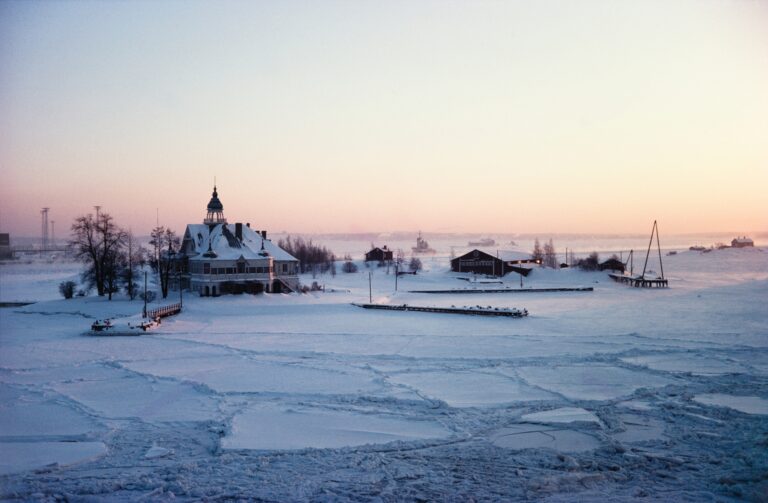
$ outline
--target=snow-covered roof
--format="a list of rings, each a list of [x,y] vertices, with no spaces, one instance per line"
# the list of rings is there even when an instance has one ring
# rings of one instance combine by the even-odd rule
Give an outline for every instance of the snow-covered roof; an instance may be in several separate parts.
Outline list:
[[[749,243],[753,243],[753,241],[751,238],[745,237],[738,237],[732,240],[733,243],[740,243],[744,244]]]
[[[530,260],[533,258],[531,254],[526,252],[517,251],[509,250],[501,250],[497,253],[499,258],[504,261]]]
[[[237,260],[242,256],[245,260],[254,259],[261,259],[266,258],[261,254],[265,252],[275,260],[284,261],[296,261],[297,259],[268,239],[263,239],[261,234],[242,224],[242,241],[235,237],[236,225],[230,224],[219,224],[212,226],[205,224],[188,224],[185,236],[189,236],[194,247],[193,251],[186,250],[191,259],[201,260],[205,258],[201,256],[209,250],[209,242],[211,249],[216,255],[215,259],[224,260]]]
[[[478,248],[476,248],[457,258],[471,257],[475,251],[478,251],[499,259],[505,262],[515,261],[530,260],[534,259],[530,253],[513,250],[485,250]]]

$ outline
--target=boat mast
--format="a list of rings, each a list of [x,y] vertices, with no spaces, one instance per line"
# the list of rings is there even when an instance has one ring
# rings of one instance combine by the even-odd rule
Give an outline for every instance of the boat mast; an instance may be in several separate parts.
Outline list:
[[[657,242],[658,250],[662,279],[664,278],[663,267],[661,256],[658,229],[656,220],[654,220],[652,231],[650,238],[645,260],[643,271],[641,278],[645,279],[644,278],[645,273],[652,243],[654,234],[655,233],[657,238]]]

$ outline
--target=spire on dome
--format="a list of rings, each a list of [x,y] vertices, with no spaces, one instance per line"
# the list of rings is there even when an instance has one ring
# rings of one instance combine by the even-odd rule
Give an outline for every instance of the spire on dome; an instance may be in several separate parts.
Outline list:
[[[212,196],[208,204],[206,217],[204,220],[204,224],[213,225],[227,222],[223,214],[223,205],[219,199],[216,185],[214,184]]]

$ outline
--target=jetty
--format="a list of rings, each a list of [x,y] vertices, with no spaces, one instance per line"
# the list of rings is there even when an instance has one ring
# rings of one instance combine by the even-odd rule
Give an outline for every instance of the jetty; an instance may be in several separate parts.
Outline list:
[[[652,287],[663,288],[668,287],[668,280],[664,278],[646,278],[641,275],[635,276],[625,275],[614,273],[610,273],[609,276],[615,281],[635,287],[644,288],[654,288]]]
[[[182,311],[182,302],[173,304],[163,306],[153,309],[147,309],[145,304],[142,315],[122,320],[126,323],[117,324],[109,319],[97,320],[91,324],[89,335],[96,335],[119,336],[136,336],[160,326],[163,318],[177,314]]]
[[[174,315],[180,313],[182,309],[182,305],[183,304],[179,303],[169,305],[160,307],[155,309],[147,310],[145,317],[152,319],[162,318]]]
[[[489,288],[457,289],[429,290],[412,290],[407,293],[443,294],[470,294],[493,293],[532,293],[555,292],[582,292],[593,291],[594,287],[562,287],[540,288]]]
[[[507,308],[501,308],[489,306],[474,306],[454,307],[411,306],[406,304],[398,305],[376,304],[363,304],[353,303],[352,305],[366,309],[372,309],[398,311],[409,311],[435,313],[456,314],[483,316],[495,316],[520,318],[524,317],[529,315],[527,309]]]
[[[664,277],[664,273],[657,220],[654,221],[644,264],[643,271],[640,275],[624,274],[610,273],[609,275],[614,281],[634,287],[639,288],[664,288],[668,287],[668,280]],[[656,237],[659,263],[661,274],[658,278],[646,278],[645,274],[647,270],[648,261],[653,241],[654,233]],[[628,260],[632,259],[634,249],[630,253]]]

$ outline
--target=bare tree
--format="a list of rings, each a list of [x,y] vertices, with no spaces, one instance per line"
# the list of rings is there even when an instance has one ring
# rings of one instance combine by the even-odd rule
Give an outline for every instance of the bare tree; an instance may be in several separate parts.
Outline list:
[[[552,239],[545,243],[543,249],[544,250],[543,265],[550,268],[556,268],[558,267],[556,254]]]
[[[417,257],[413,256],[415,257],[412,257],[409,263],[409,267],[410,271],[415,272],[421,271],[423,266],[421,260]]]
[[[405,254],[403,250],[402,249],[398,249],[396,254],[395,263],[395,264],[397,271],[401,271],[403,270],[403,266],[405,262]]]
[[[118,227],[109,213],[102,212],[96,219],[91,215],[77,217],[71,228],[72,232],[72,239],[70,243],[77,259],[87,265],[83,275],[85,283],[96,287],[98,295],[102,296],[107,293],[110,301],[115,288],[117,274],[116,270],[118,259],[126,237],[125,231]]]
[[[137,268],[145,262],[145,257],[146,250],[137,244],[131,232],[128,232],[126,239],[126,249],[121,261],[121,267],[120,278],[126,293],[131,300],[135,299],[139,293],[139,287],[136,281],[137,277]]]
[[[161,246],[160,247],[161,252],[158,261],[158,271],[160,278],[162,298],[167,298],[169,289],[170,276],[176,262],[175,257],[176,251],[179,249],[180,241],[175,232],[170,229],[165,229],[165,231],[160,239]]]
[[[160,258],[163,248],[163,242],[166,229],[162,226],[158,226],[153,228],[150,234],[151,239],[150,239],[149,243],[152,247],[152,255],[149,261],[150,265],[155,272],[158,272]]]
[[[576,264],[580,269],[590,271],[594,271],[599,269],[599,256],[597,252],[593,252],[585,259],[579,259]]]
[[[541,246],[538,238],[535,238],[534,248],[532,252],[532,257],[537,263],[541,264],[543,261],[544,254],[543,254]]]
[[[103,286],[101,270],[101,263],[99,255],[100,249],[99,239],[96,222],[93,216],[89,214],[90,215],[77,217],[71,227],[72,235],[69,245],[74,250],[74,255],[77,260],[86,264],[86,269],[83,273],[83,279],[87,285],[97,287],[98,295],[103,295]]]

